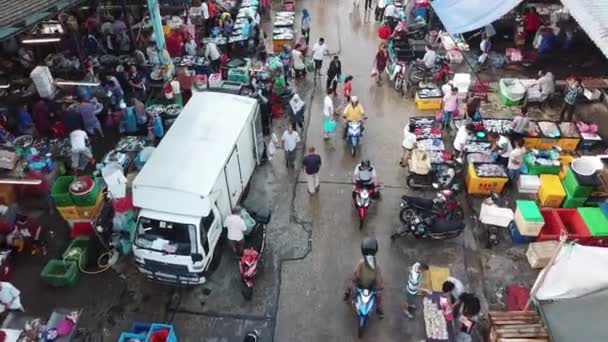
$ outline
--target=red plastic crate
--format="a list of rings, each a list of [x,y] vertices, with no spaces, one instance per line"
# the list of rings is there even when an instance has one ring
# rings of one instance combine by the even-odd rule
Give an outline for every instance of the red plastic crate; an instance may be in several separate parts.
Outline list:
[[[562,222],[555,209],[544,208],[539,210],[544,218],[545,224],[541,230],[539,236],[537,237],[537,241],[559,240],[561,233],[566,230]]]
[[[568,240],[576,240],[582,244],[595,244],[591,235],[585,223],[580,215],[576,209],[559,208],[561,209],[554,209],[557,215],[562,222],[568,234]]]
[[[92,223],[90,222],[85,221],[81,222],[78,222],[74,223],[73,227],[70,233],[70,238],[74,239],[78,237],[91,237],[94,233],[93,228],[94,230]]]

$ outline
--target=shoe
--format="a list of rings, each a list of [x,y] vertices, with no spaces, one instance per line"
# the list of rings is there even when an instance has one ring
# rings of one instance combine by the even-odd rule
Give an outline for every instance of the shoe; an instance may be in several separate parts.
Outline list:
[[[406,311],[408,310],[404,311],[404,313],[408,318],[408,319],[412,320],[414,319],[414,315],[408,311]]]
[[[380,319],[383,319],[384,318],[384,314],[382,310],[379,308],[377,308],[376,311],[377,314]]]

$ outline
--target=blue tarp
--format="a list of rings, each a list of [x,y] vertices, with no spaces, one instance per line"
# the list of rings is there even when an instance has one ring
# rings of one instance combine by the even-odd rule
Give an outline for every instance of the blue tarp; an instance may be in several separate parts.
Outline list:
[[[442,22],[446,29],[451,34],[457,34],[472,31],[483,27],[495,21],[507,13],[519,4],[523,0],[434,0],[431,4],[435,12]]]

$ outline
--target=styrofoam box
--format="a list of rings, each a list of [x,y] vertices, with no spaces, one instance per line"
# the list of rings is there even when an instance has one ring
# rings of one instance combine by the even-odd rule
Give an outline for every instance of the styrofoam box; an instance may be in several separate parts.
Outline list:
[[[519,210],[517,209],[514,216],[514,220],[518,228],[521,235],[526,236],[537,237],[544,226],[544,222],[531,222],[525,221]]]
[[[549,241],[535,242],[529,244],[526,252],[526,256],[529,263],[532,268],[544,268],[549,262],[558,246],[558,242],[553,240]]]
[[[518,182],[518,188],[519,192],[526,193],[536,193],[540,187],[540,180],[538,176],[536,175],[520,175]]]

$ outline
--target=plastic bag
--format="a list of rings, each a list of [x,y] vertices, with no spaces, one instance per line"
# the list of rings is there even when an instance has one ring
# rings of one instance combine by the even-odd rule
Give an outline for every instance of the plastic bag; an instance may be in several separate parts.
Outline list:
[[[337,125],[336,121],[330,118],[324,121],[324,131],[329,134],[335,132]]]
[[[370,77],[374,77],[378,75],[378,71],[374,66],[371,70],[370,75]]]
[[[268,160],[272,160],[272,157],[275,155],[276,151],[276,147],[273,141],[269,141],[267,148],[267,150]]]

